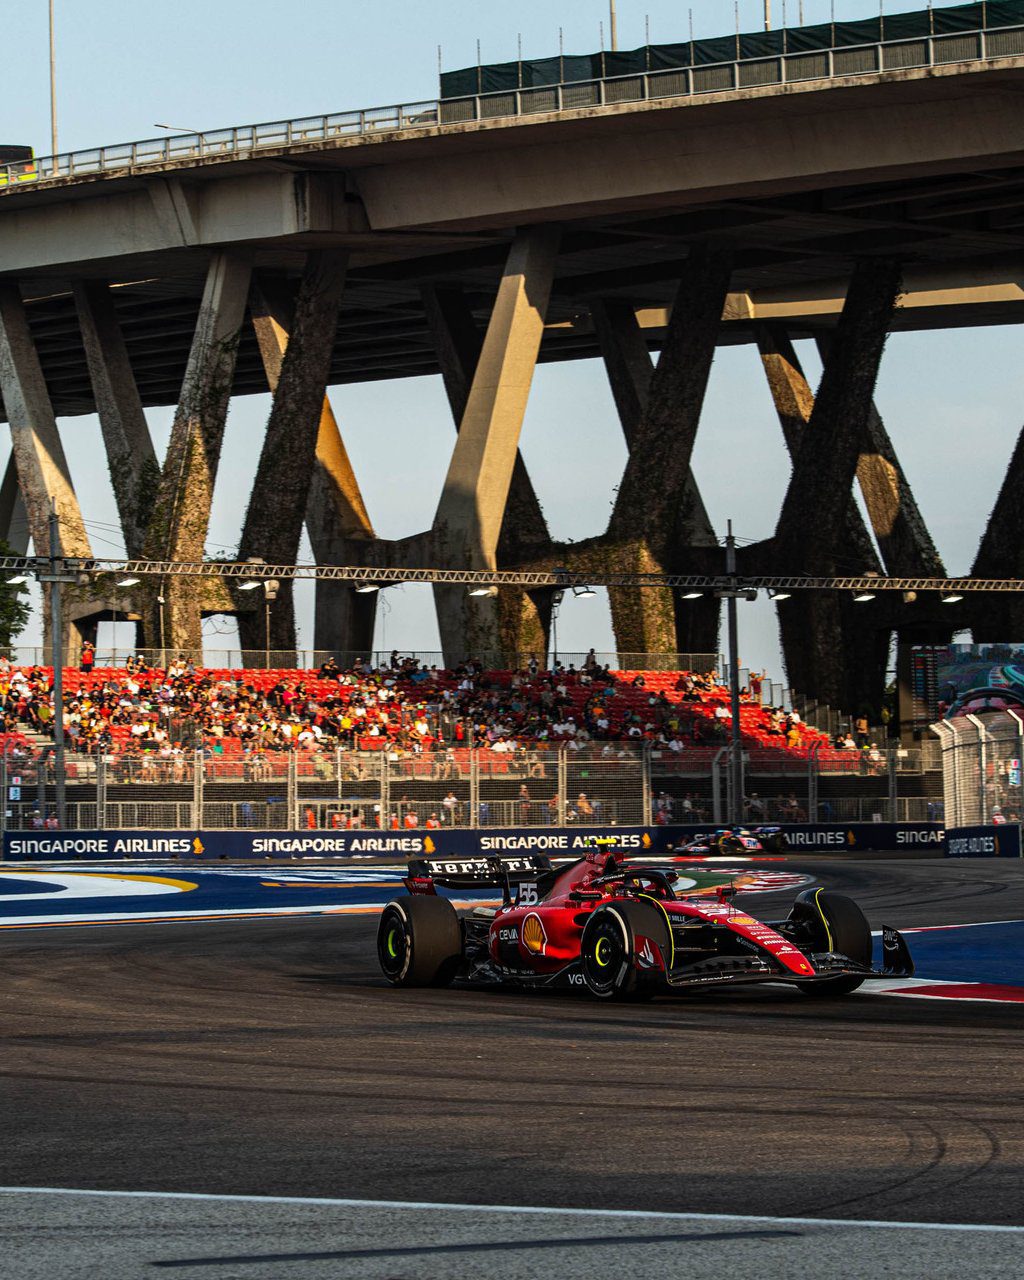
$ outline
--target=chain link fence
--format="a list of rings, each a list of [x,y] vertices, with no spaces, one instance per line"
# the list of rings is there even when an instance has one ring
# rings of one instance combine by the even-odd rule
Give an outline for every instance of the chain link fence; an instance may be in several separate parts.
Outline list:
[[[421,752],[396,749],[225,752],[173,748],[162,754],[130,748],[121,753],[66,754],[64,776],[66,827],[76,830],[284,830],[497,828],[725,823],[736,810],[729,747],[699,746],[678,751],[632,743],[569,744],[540,742],[511,750],[453,747]],[[881,821],[938,821],[944,814],[938,754],[922,750],[792,753],[754,748],[742,756],[742,812],[747,823]],[[8,743],[0,760],[0,829],[49,829],[57,825],[57,784],[52,747]],[[984,745],[987,810],[1021,811],[1020,752],[1017,740],[988,737],[982,742],[974,726],[965,731],[978,760]],[[965,757],[959,772],[961,794],[981,811],[980,764]]]
[[[997,712],[981,717],[969,715],[943,721],[931,726],[941,741],[946,826],[950,828],[1005,822],[1019,823],[1024,815],[1024,791],[1022,787],[1022,760],[1024,756],[1024,722],[1011,712]]]

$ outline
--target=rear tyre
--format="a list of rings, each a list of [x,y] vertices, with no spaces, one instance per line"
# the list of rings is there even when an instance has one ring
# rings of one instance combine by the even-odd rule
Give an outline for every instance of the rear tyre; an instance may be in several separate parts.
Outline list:
[[[819,889],[806,891],[798,896],[790,917],[799,921],[811,935],[812,950],[837,952],[866,967],[872,964],[872,937],[869,923],[857,903],[844,895]],[[806,995],[823,997],[849,994],[863,984],[865,978],[850,975],[806,984],[797,984]]]
[[[660,987],[661,969],[653,968],[648,972],[638,969],[635,941],[640,937],[648,938],[658,945],[665,963],[669,963],[671,942],[669,926],[661,909],[643,902],[617,901],[595,911],[585,927],[581,941],[581,960],[585,984],[593,996],[607,1000],[650,999]]]
[[[450,985],[463,959],[462,932],[458,916],[448,900],[439,897],[412,895],[390,902],[382,912],[377,935],[378,960],[384,976],[395,986],[412,987],[443,986]]]

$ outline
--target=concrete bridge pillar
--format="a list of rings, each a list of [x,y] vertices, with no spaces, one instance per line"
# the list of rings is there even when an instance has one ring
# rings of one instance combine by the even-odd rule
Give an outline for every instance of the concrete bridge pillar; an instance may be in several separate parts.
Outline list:
[[[259,556],[272,565],[295,563],[308,507],[320,436],[338,428],[332,413],[325,424],[325,393],[347,267],[347,253],[335,251],[319,251],[309,254],[288,330],[276,320],[269,305],[256,299],[253,317],[274,397],[259,464],[240,540],[239,557]],[[296,645],[292,581],[283,581],[270,611],[269,649],[291,651]],[[267,642],[265,619],[256,614],[238,615],[239,632],[242,650],[262,650]]]
[[[203,558],[214,489],[232,387],[239,337],[244,317],[251,272],[250,261],[242,256],[220,251],[212,256],[170,440],[145,541],[146,556],[158,560],[198,561]],[[169,577],[159,584],[165,600],[160,623],[155,600],[151,605],[147,628],[151,645],[161,632],[167,649],[199,651],[202,647],[201,594],[196,583],[187,578]]]
[[[471,382],[457,438],[433,525],[433,540],[448,564],[483,569],[496,568],[498,545],[517,456],[519,438],[542,336],[559,242],[558,228],[544,227],[521,231],[512,244],[479,358]],[[458,661],[468,653],[494,652],[502,646],[496,600],[469,597],[464,588],[436,587],[434,591],[445,662]]]
[[[592,302],[591,311],[612,393],[628,448],[632,449],[642,435],[651,404],[651,389],[656,371],[631,303],[615,299],[605,299]],[[671,592],[640,591],[634,588],[610,588],[609,595],[616,636],[624,629],[618,641],[620,651],[649,653],[650,649],[633,650],[626,633],[631,619],[646,616],[645,610],[651,605],[668,622],[670,609],[675,614],[670,648],[683,652],[716,652],[719,604],[712,599],[675,604]],[[681,491],[676,497],[679,510],[688,513],[687,545],[672,547],[669,554],[679,561],[694,547],[717,548],[716,536],[691,468],[687,465]],[[714,642],[708,650],[703,647],[713,635]],[[638,554],[623,546],[621,554]],[[651,485],[656,488],[658,481],[652,476]],[[647,563],[658,563],[657,555]]]
[[[434,342],[451,411],[458,431],[462,422],[484,341],[461,289],[425,286],[422,291],[425,313]],[[517,449],[496,552],[498,568],[517,568],[550,551],[552,546],[547,524],[521,452]],[[504,587],[496,598],[499,646],[510,663],[516,654],[536,653],[541,660],[547,651],[551,609],[551,593],[544,592],[532,594],[517,588]]]
[[[327,394],[323,395],[315,457],[306,510],[306,525],[317,564],[343,564],[352,557],[352,545],[374,539],[373,529]],[[377,599],[375,595],[360,595],[345,583],[318,581],[315,588],[314,650],[334,653],[338,658],[355,653],[368,653],[372,648]],[[277,394],[285,352],[294,320],[294,299],[289,292],[262,278],[252,293],[252,319],[263,364],[271,392]]]
[[[727,245],[693,244],[677,293],[660,358],[644,394],[643,366],[628,328],[620,322],[618,336],[634,347],[621,349],[612,363],[613,391],[618,383],[617,403],[627,405],[627,419],[639,409],[628,461],[610,521],[604,560],[608,571],[684,572],[691,567],[688,548],[716,546],[715,535],[691,475],[690,464],[733,264],[733,249]],[[716,652],[718,647],[718,601],[678,602],[670,591],[650,589],[633,593],[618,593],[613,602],[613,622],[619,652]],[[616,336],[605,333],[613,350]]]
[[[11,430],[13,459],[28,529],[37,556],[50,554],[48,523],[52,498],[60,523],[61,549],[65,556],[89,558],[92,553],[52,407],[18,285],[14,280],[0,281],[0,385]],[[80,639],[80,630],[69,621],[61,638],[61,649],[70,661],[75,659]],[[51,642],[48,604],[44,608],[44,642],[48,649]],[[12,519],[18,501],[8,494]]]
[[[19,485],[15,461],[13,452],[8,461],[0,488],[0,537],[11,549],[15,555],[27,555],[29,541],[29,530],[27,513]]]
[[[1014,449],[1003,483],[983,534],[971,573],[977,577],[1024,577],[1024,504],[1020,498],[1024,488],[1024,430],[1022,430]],[[988,596],[967,596],[965,616],[969,617],[974,643],[1017,642],[1024,634],[1024,601],[1016,594],[997,594]]]
[[[160,477],[160,469],[109,288],[102,282],[77,282],[72,288],[111,479],[128,557],[141,557]]]
[[[832,574],[847,569],[850,550],[847,540],[850,494],[867,429],[880,362],[900,287],[900,264],[892,261],[870,259],[855,266],[834,342],[794,465],[775,533],[773,555],[777,569],[798,567],[811,574]],[[875,623],[873,604],[855,604],[851,597],[830,593],[798,593],[779,607],[779,613],[789,681],[794,688],[844,710],[875,709],[881,701],[888,637]]]

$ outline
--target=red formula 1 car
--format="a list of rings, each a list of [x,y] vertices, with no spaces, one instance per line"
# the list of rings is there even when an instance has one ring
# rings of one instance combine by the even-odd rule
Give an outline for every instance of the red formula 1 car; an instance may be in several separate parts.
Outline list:
[[[785,920],[764,924],[733,905],[732,898],[742,887],[742,874],[710,889],[670,866],[637,865],[597,847],[579,861],[556,869],[544,857],[439,859],[413,861],[405,883],[410,893],[389,903],[381,914],[377,939],[378,958],[385,977],[396,986],[438,986],[459,980],[478,985],[581,988],[602,999],[642,998],[658,993],[757,982],[788,982],[809,995],[845,995],[870,978],[912,977],[915,968],[903,936],[891,927],[883,929],[884,970],[872,969],[872,934],[866,918],[851,898],[819,888],[801,892]],[[456,890],[501,888],[502,906],[476,906],[460,911],[436,892],[438,886]]]

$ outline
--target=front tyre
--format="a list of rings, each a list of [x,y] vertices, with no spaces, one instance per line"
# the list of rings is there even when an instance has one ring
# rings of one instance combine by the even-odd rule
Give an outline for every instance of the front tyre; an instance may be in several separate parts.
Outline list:
[[[642,902],[619,901],[596,910],[586,925],[581,941],[581,961],[584,981],[592,995],[607,1000],[648,999],[657,992],[659,972],[652,952],[648,951],[652,967],[646,974],[638,967],[637,938],[649,939],[658,946],[665,964],[669,963],[671,941],[669,927],[660,908]]]
[[[838,952],[866,968],[872,964],[872,937],[869,923],[857,903],[844,895],[819,889],[806,891],[798,896],[791,917],[799,920],[811,936],[811,950]],[[806,984],[798,984],[801,991],[810,996],[835,996],[849,994],[863,984],[864,978],[855,974]]]
[[[424,895],[413,895],[389,902],[382,913],[377,934],[377,952],[382,973],[392,985],[407,987],[445,986],[453,980],[463,958],[462,932],[457,914],[447,899]]]

